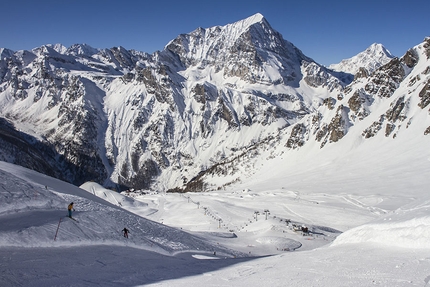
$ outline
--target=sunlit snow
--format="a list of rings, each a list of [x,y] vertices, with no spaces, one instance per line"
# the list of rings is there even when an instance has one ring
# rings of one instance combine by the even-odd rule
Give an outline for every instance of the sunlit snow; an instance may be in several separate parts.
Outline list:
[[[211,127],[219,132],[213,138],[191,137],[199,127],[182,118],[184,110],[194,117],[199,111],[189,98],[189,92],[195,84],[208,81],[207,85],[225,85],[226,98],[240,110],[247,100],[247,93],[253,90],[281,93],[293,97],[303,94],[299,100],[284,104],[293,111],[302,103],[321,114],[320,122],[330,123],[337,111],[321,104],[330,94],[329,89],[306,85],[302,79],[295,87],[272,85],[266,89],[262,83],[249,84],[235,76],[224,77],[211,67],[192,67],[177,75],[191,80],[192,84],[182,87],[186,92],[173,119],[178,122],[180,132],[172,134],[173,148],[189,153],[194,169],[179,168],[167,170],[160,176],[155,190],[130,190],[118,193],[93,182],[87,182],[78,187],[15,165],[0,161],[0,286],[375,286],[430,286],[430,136],[424,133],[430,125],[429,107],[421,108],[418,94],[428,82],[428,53],[420,51],[415,68],[406,67],[405,77],[390,97],[374,97],[372,105],[366,106],[368,113],[364,119],[348,118],[347,132],[339,143],[330,142],[321,149],[321,143],[309,134],[317,130],[309,129],[305,144],[298,149],[286,148],[289,133],[280,132],[288,123],[281,117],[269,125],[245,126],[238,132],[219,127],[226,124],[219,121]],[[131,135],[129,128],[137,110],[123,102],[134,96],[146,93],[145,86],[126,84],[115,74],[109,75],[110,89],[103,90],[95,83],[88,80],[85,69],[82,73],[82,88],[89,91],[87,101],[103,117],[98,138],[107,167],[107,154],[115,155],[119,163],[128,156],[128,148],[142,135]],[[182,177],[190,177],[214,163],[213,156],[219,151],[218,159],[235,155],[233,151],[239,144],[247,158],[236,167],[238,171],[222,176],[205,175],[206,193],[165,193],[170,188],[182,184]],[[58,125],[58,107],[43,110],[46,103],[34,103],[33,97],[17,101],[6,86],[0,106],[3,114],[12,111],[42,120],[51,128]],[[392,134],[377,133],[371,138],[365,138],[361,133],[381,118],[398,98],[405,98],[404,121],[397,122]],[[230,30],[226,41],[236,41],[239,31],[258,21],[264,21],[259,13],[244,21],[230,26],[209,28]],[[46,51],[65,60],[73,57],[60,54],[65,48],[59,45],[42,47],[33,54],[23,51],[19,58],[26,62]],[[271,58],[271,67],[265,66],[265,78],[273,80],[280,76],[275,67],[282,64]],[[84,45],[71,48],[71,54],[94,54],[99,50]],[[41,134],[37,125],[28,125],[23,121],[16,127],[31,134]],[[356,91],[366,88],[367,80],[357,79],[352,88]],[[336,106],[348,107],[350,96],[337,98]],[[291,124],[313,121],[312,114],[292,120]],[[258,140],[258,156],[245,148]],[[73,219],[67,217],[67,205],[74,201]],[[198,57],[205,54],[201,49],[185,55]],[[263,138],[271,136],[280,140],[264,144]],[[169,109],[165,102],[154,107],[160,111]],[[154,111],[150,120],[156,123],[161,120]],[[129,238],[123,237],[122,228],[130,229]],[[9,54],[8,50],[0,49],[0,57]],[[114,180],[118,171],[108,170]],[[63,69],[71,69],[71,65],[65,63]],[[104,145],[105,137],[113,139]],[[128,147],[117,152],[115,147]],[[423,48],[423,44],[416,47],[415,52]],[[142,103],[150,100],[141,96]],[[126,125],[113,125],[117,121]]]
[[[335,179],[328,180],[326,176],[338,172],[339,162],[324,162],[322,158],[314,158],[319,162],[313,169],[307,164],[296,165],[294,173],[282,168],[265,181],[266,174],[245,184],[210,193],[162,194],[146,191],[132,191],[119,194],[90,181],[79,188],[20,167],[1,162],[0,255],[3,259],[0,286],[83,286],[92,285],[115,286],[183,286],[197,285],[222,286],[346,286],[426,286],[430,277],[430,201],[426,189],[430,182],[422,174],[429,174],[430,153],[426,153],[419,159],[419,149],[381,164],[373,176],[364,168],[372,159],[371,154],[362,158],[362,162],[348,168]],[[75,201],[74,222],[66,217],[68,204]],[[121,231],[125,226],[130,230],[129,239],[123,237]],[[309,227],[309,235],[301,233],[300,226]],[[368,191],[367,186],[375,186],[375,192]]]

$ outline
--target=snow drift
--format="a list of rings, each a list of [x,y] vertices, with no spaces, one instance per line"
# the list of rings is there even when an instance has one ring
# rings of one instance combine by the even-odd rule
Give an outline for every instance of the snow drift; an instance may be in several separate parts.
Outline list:
[[[414,249],[419,248],[430,249],[430,200],[424,200],[410,204],[395,211],[389,215],[364,225],[353,228],[340,235],[332,244],[332,246],[337,246],[350,243],[362,243],[367,242],[376,243],[383,246],[389,246]]]

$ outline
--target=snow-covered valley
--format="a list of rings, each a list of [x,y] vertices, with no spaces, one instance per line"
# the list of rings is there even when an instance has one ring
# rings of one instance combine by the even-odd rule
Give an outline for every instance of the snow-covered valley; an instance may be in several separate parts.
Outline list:
[[[336,156],[336,150],[319,157],[308,153],[298,154],[298,158],[287,163],[280,158],[268,172],[252,177],[245,183],[228,186],[223,190],[204,193],[167,194],[147,191],[137,191],[121,194],[104,188],[93,182],[86,183],[79,188],[52,178],[4,162],[0,163],[1,176],[0,255],[2,259],[1,286],[187,286],[191,285],[226,286],[341,286],[426,286],[430,280],[430,198],[428,194],[430,163],[429,143],[421,140],[421,145],[410,144],[410,148],[404,149],[389,144],[385,145],[385,153],[397,155],[380,160],[384,152],[367,143],[344,156]],[[79,222],[75,222],[66,217],[69,201],[74,201],[76,210],[73,215]],[[294,229],[304,225],[310,230],[308,235]],[[130,231],[129,238],[125,239],[120,232],[126,226]],[[346,164],[354,159],[355,165]]]

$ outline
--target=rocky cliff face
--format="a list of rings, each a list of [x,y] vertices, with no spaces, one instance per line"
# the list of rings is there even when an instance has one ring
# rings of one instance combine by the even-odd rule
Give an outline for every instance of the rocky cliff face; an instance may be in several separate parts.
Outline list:
[[[336,142],[360,122],[367,122],[368,126],[361,133],[364,138],[370,138],[375,136],[382,130],[386,137],[396,137],[396,133],[411,125],[416,114],[421,112],[415,108],[425,109],[429,103],[425,100],[428,93],[429,67],[429,58],[427,54],[429,42],[428,37],[423,43],[411,49],[401,58],[394,58],[389,62],[377,69],[368,76],[356,78],[353,82],[342,91],[339,101],[332,106],[337,112],[332,117],[320,110],[321,118],[314,127],[317,135],[316,139],[324,144],[327,142],[327,135],[330,135],[328,142]],[[376,120],[367,119],[371,116]],[[425,129],[421,131],[425,133]]]
[[[400,122],[414,123],[408,113],[418,97],[421,110],[429,104],[428,63],[423,58],[428,52],[428,41],[412,49],[402,59],[395,59],[372,73],[367,72],[354,79],[351,74],[335,72],[316,63],[273,29],[262,15],[257,14],[249,18],[229,25],[196,30],[188,34],[180,35],[166,45],[165,49],[151,55],[118,47],[107,49],[97,49],[84,45],[74,45],[70,48],[48,45],[29,51],[0,50],[0,115],[16,126],[11,128],[33,136],[40,144],[48,147],[51,160],[47,161],[44,167],[32,166],[43,173],[51,167],[56,174],[78,185],[92,179],[106,186],[143,189],[151,188],[161,190],[191,188],[195,190],[208,188],[203,178],[208,175],[225,177],[228,182],[236,182],[240,176],[235,175],[241,170],[252,172],[252,159],[260,155],[259,150],[283,148],[287,150],[299,149],[313,141],[323,147],[328,144],[339,143],[348,134],[358,121],[364,121],[377,112],[379,121],[372,121],[367,129],[362,131],[363,137],[370,138],[384,128],[388,136],[399,132]],[[14,162],[18,162],[19,146],[2,148],[3,155],[14,154]],[[393,100],[393,105],[382,113],[375,108],[387,100]],[[407,85],[410,94],[403,92]]]

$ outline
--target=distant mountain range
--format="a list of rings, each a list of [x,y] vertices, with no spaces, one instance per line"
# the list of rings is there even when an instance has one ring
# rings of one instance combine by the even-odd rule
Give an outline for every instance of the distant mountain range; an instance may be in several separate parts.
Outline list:
[[[342,145],[342,138],[349,133],[367,139],[383,136],[393,138],[409,126],[416,125],[420,136],[430,133],[428,106],[430,102],[430,38],[412,48],[401,58],[394,58],[381,44],[374,44],[358,55],[328,68],[316,63],[278,33],[260,13],[235,23],[206,29],[200,28],[187,34],[182,34],[168,43],[163,50],[150,54],[120,47],[97,49],[84,44],[77,44],[67,48],[61,45],[46,45],[32,50],[12,51],[4,48],[0,49],[0,160],[25,166],[77,184],[92,180],[112,188],[155,189],[161,191],[196,191],[211,190],[236,182],[258,170],[252,165],[262,149],[272,151],[273,158],[280,153],[290,154],[306,145],[317,145],[322,151],[326,145]],[[216,183],[209,183],[215,177],[221,179]]]

